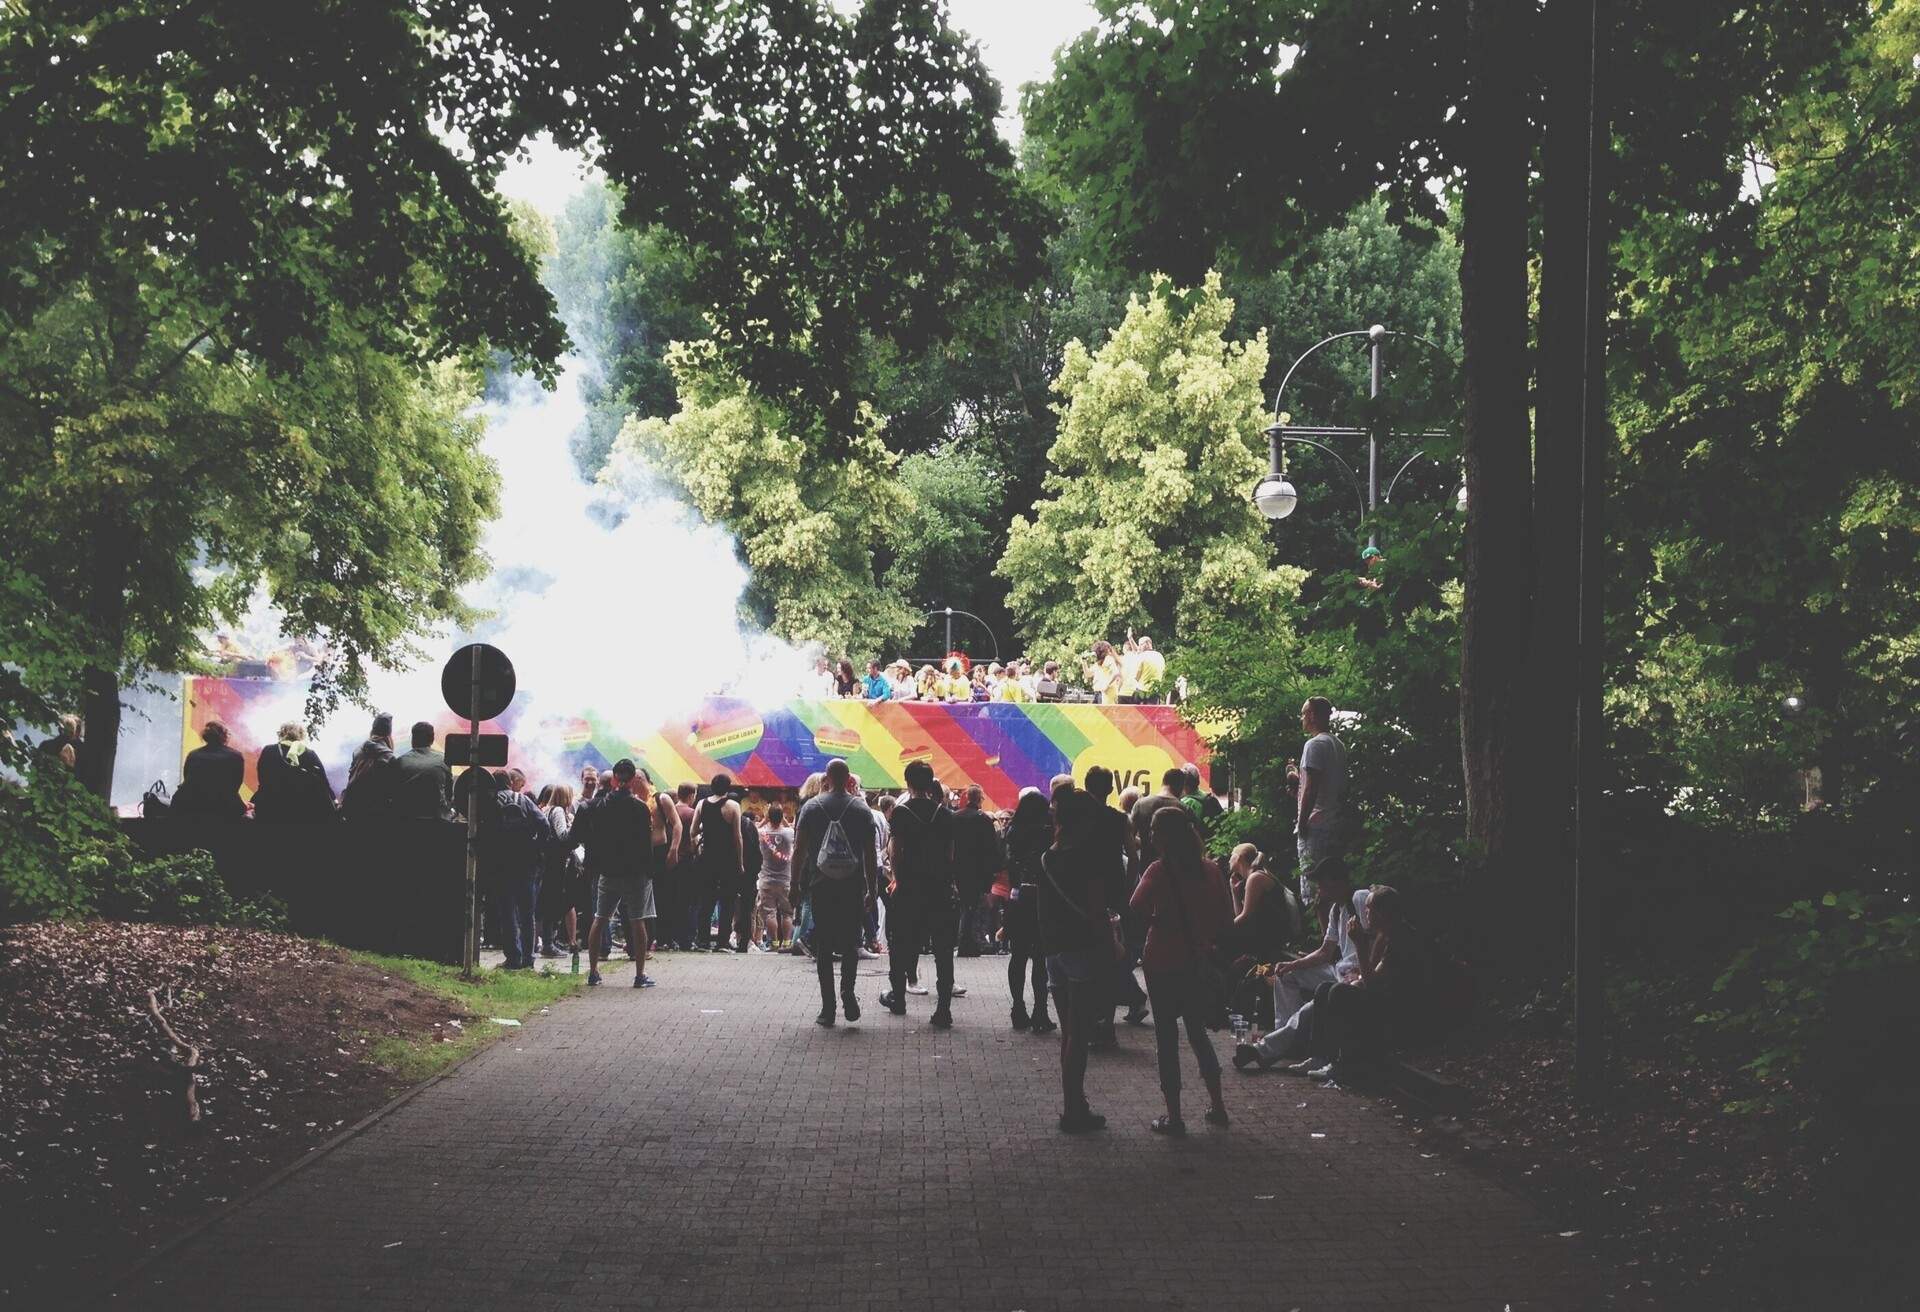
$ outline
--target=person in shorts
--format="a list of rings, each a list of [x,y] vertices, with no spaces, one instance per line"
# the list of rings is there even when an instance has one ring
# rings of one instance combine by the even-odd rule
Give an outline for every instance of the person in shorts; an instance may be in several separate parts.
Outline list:
[[[757,951],[776,951],[785,947],[791,935],[793,916],[790,896],[791,864],[795,839],[793,829],[787,824],[784,808],[776,805],[768,809],[764,825],[758,833],[762,864],[758,879],[754,925]]]
[[[654,811],[650,787],[630,759],[621,759],[611,770],[612,783],[591,813],[585,840],[590,868],[598,874],[595,914],[589,934],[589,986],[601,984],[598,963],[608,954],[607,927],[617,911],[624,911],[635,965],[634,988],[648,988],[655,982],[644,972],[648,945],[647,923],[656,916],[652,877]]]

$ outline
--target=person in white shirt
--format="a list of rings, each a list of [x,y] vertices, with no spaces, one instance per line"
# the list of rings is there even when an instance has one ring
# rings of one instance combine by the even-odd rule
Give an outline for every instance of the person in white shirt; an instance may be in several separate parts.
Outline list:
[[[1278,1027],[1255,1044],[1238,1044],[1233,1062],[1239,1070],[1268,1069],[1277,1062],[1306,1056],[1311,1022],[1311,1000],[1321,984],[1338,983],[1358,971],[1358,953],[1350,932],[1365,904],[1366,890],[1355,891],[1342,860],[1334,857],[1321,864],[1316,882],[1326,919],[1322,942],[1316,950],[1301,957],[1259,967],[1269,978],[1274,994],[1274,1015]]]

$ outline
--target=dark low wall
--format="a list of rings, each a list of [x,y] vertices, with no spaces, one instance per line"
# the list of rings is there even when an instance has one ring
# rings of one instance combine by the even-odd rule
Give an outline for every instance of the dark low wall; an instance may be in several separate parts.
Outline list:
[[[172,818],[122,820],[123,831],[146,854],[157,857],[205,849],[236,896],[271,894],[285,903],[292,931],[359,949],[459,963],[464,932],[465,826],[456,822],[405,821],[317,824],[286,824]]]

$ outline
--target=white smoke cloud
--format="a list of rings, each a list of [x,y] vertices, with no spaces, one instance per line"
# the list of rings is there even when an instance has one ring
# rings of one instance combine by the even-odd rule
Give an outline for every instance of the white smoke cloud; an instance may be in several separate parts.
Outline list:
[[[590,714],[621,738],[636,740],[695,711],[705,695],[726,693],[767,709],[792,697],[817,655],[741,623],[739,607],[747,576],[729,533],[705,523],[666,489],[655,470],[624,457],[603,486],[588,485],[578,474],[568,440],[586,416],[578,385],[580,361],[568,359],[553,393],[520,379],[504,401],[486,404],[485,452],[500,466],[500,514],[484,533],[491,573],[467,592],[467,601],[492,614],[470,633],[442,630],[419,643],[427,658],[411,670],[369,670],[370,702],[394,715],[402,749],[411,721],[442,718],[440,671],[448,654],[472,639],[493,643],[511,659],[524,702],[509,757],[537,784],[570,778],[561,762],[568,726]],[[258,703],[238,728],[243,741],[268,744],[282,721],[301,718],[305,685],[288,685],[287,695]],[[342,763],[365,736],[367,716],[356,706],[338,709],[313,737],[325,760]],[[280,617],[263,602],[241,627],[257,648],[269,647]]]

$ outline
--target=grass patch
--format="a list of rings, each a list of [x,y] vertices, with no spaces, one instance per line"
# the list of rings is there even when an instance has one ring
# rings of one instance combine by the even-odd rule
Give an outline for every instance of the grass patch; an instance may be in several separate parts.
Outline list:
[[[471,1016],[450,1041],[438,1034],[377,1037],[369,1045],[369,1059],[393,1071],[402,1086],[422,1081],[497,1039],[507,1027],[493,1023],[493,1018],[521,1020],[584,986],[585,976],[534,971],[482,970],[472,982],[462,978],[460,968],[420,959],[354,951],[351,958],[373,969],[407,980],[460,1006]]]

